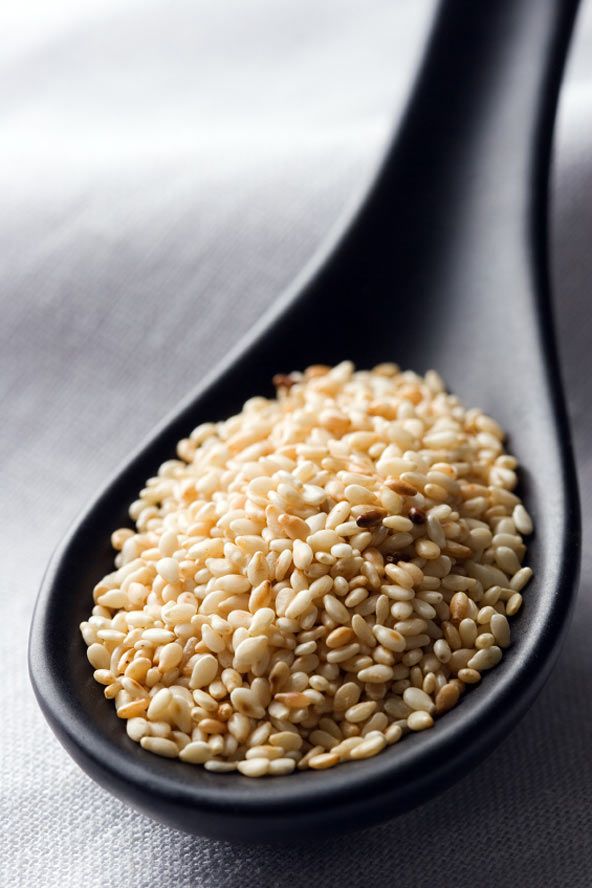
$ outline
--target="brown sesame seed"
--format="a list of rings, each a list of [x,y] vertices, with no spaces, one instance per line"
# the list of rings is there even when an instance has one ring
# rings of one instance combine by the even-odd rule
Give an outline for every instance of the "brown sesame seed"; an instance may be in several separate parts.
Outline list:
[[[364,528],[376,526],[381,523],[384,517],[388,514],[386,509],[380,509],[376,508],[363,513],[356,518],[356,524],[360,527]]]
[[[415,496],[417,493],[417,489],[407,482],[400,479],[388,479],[385,483],[388,488],[394,492],[402,496]]]
[[[290,389],[295,384],[298,380],[291,375],[287,374],[277,374],[273,376],[272,382],[276,388]]]

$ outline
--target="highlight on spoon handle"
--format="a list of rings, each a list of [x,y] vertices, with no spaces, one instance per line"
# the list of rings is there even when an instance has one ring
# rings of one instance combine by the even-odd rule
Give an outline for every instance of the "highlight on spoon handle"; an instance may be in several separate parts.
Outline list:
[[[423,60],[401,127],[395,138],[368,206],[383,213],[392,200],[407,204],[415,218],[431,219],[431,237],[437,236],[439,227],[449,241],[451,225],[465,236],[467,224],[489,226],[488,236],[492,247],[499,233],[489,227],[503,225],[501,244],[529,235],[539,250],[544,248],[549,160],[557,98],[578,0],[498,0],[484,5],[467,0],[441,0]],[[412,225],[412,237],[419,235]],[[399,233],[405,236],[405,225]]]
[[[485,220],[510,205],[516,214],[535,211],[530,221],[541,233],[546,212],[546,188],[556,103],[567,51],[579,0],[496,0],[486,5],[466,0],[441,0],[423,60],[401,127],[393,142],[374,193],[377,204],[394,193],[399,201],[405,196],[415,200],[415,214],[425,212],[427,201],[436,211],[439,223],[448,226],[458,210],[463,219],[477,211]]]

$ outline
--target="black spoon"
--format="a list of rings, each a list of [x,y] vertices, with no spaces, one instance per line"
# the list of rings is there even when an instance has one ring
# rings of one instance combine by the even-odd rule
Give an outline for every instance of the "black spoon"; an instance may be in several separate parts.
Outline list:
[[[575,0],[501,0],[483,5],[470,0],[442,2],[406,115],[371,191],[337,241],[248,338],[129,462],[86,512],[53,559],[39,595],[30,637],[29,668],[37,698],[55,733],[77,762],[105,787],[149,815],[185,830],[228,839],[292,839],[346,827],[361,827],[411,808],[465,773],[505,736],[539,691],[554,661],[572,603],[579,563],[580,533],[577,489],[550,314],[546,248],[547,185],[552,127],[560,78],[577,4]],[[173,456],[175,443],[201,421],[226,417],[255,393],[269,392],[271,375],[317,362],[332,363],[347,357],[364,367],[389,359],[422,372],[435,366],[466,404],[481,406],[510,430],[510,446],[524,466],[522,492],[536,520],[537,535],[528,552],[536,576],[528,590],[524,612],[513,625],[514,644],[500,666],[429,732],[410,737],[377,757],[323,772],[254,781],[238,775],[216,775],[177,761],[159,759],[132,742],[92,678],[77,625],[89,612],[92,585],[111,568],[110,532],[126,520],[126,507],[161,462]]]

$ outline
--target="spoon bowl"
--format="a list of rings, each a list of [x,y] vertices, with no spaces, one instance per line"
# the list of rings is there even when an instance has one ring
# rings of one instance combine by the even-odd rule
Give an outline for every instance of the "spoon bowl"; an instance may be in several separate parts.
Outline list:
[[[347,828],[360,828],[401,813],[437,793],[490,752],[528,707],[548,676],[565,629],[577,579],[580,542],[578,494],[550,315],[546,250],[547,187],[551,138],[559,82],[577,4],[571,0],[500,0],[486,8],[467,0],[441,4],[402,124],[367,195],[303,275],[229,357],[126,464],[79,520],[52,560],[40,592],[31,629],[29,660],[31,680],[42,710],[63,746],[97,782],[144,813],[184,830],[219,838],[255,841],[292,840]],[[271,394],[271,375],[317,363],[337,363],[346,358],[365,368],[389,359],[421,373],[434,366],[466,405],[478,405],[509,430],[509,449],[521,462],[521,494],[535,520],[536,534],[527,551],[535,577],[528,590],[524,612],[511,624],[514,642],[499,666],[428,732],[411,736],[374,758],[329,770],[254,781],[237,774],[222,775],[150,754],[131,741],[92,676],[78,628],[90,609],[92,587],[112,568],[111,531],[127,523],[127,507],[159,465],[174,455],[176,442],[202,421],[224,419],[255,394]]]

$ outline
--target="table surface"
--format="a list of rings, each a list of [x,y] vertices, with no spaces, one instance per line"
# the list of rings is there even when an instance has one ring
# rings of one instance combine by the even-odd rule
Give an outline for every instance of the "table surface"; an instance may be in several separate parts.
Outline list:
[[[352,197],[367,181],[387,133],[400,111],[434,5],[428,0],[406,3],[302,0],[297,4],[201,0],[55,1],[27,0],[0,10],[4,46],[0,58],[0,195],[1,405],[0,456],[3,516],[0,598],[5,710],[0,761],[0,884],[72,888],[159,886],[380,886],[586,886],[592,885],[592,729],[590,641],[592,629],[590,536],[592,461],[588,300],[592,268],[592,1],[584,4],[562,98],[554,168],[552,249],[557,319],[583,495],[585,538],[582,583],[576,613],[559,665],[534,707],[489,759],[442,796],[387,825],[304,848],[237,847],[176,833],[132,811],[91,782],[62,751],[36,708],[26,673],[26,639],[36,591],[49,555],[71,520],[129,451],[238,339],[310,257]]]

